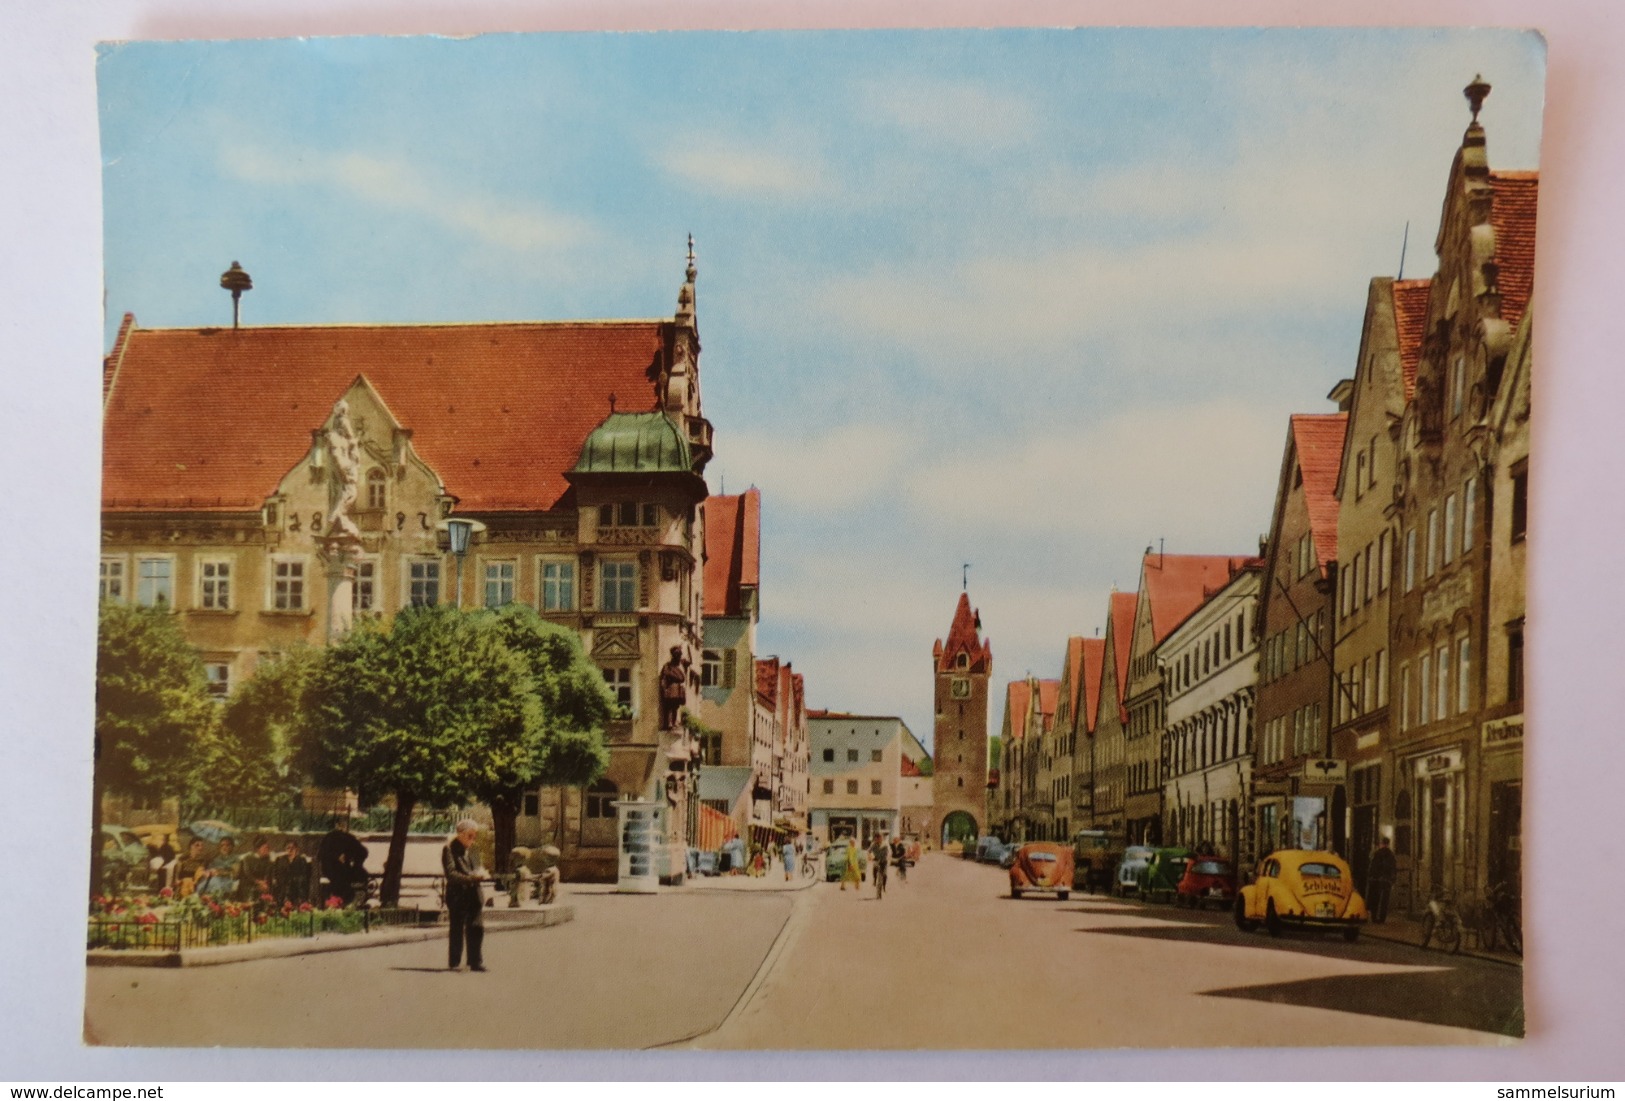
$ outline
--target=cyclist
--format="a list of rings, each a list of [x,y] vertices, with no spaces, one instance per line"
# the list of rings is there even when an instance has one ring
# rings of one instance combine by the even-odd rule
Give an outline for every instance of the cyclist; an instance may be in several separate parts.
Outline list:
[[[882,899],[886,885],[889,850],[885,835],[877,834],[869,852],[875,884],[877,899]]]
[[[900,883],[906,883],[908,862],[907,857],[907,847],[900,836],[892,840],[890,847],[890,853],[891,861],[896,867]]]

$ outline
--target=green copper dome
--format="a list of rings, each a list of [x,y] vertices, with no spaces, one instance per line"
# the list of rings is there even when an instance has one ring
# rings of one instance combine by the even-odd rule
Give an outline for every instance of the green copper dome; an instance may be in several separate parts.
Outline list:
[[[693,473],[692,459],[688,442],[671,419],[661,412],[611,413],[584,441],[574,473]]]

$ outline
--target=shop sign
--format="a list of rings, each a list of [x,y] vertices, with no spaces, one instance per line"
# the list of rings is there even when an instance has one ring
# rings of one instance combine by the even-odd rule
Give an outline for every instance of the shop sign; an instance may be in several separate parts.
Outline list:
[[[1416,760],[1415,765],[1416,774],[1421,777],[1460,770],[1462,766],[1462,751],[1457,747],[1427,755]]]
[[[1304,763],[1303,777],[1306,781],[1324,784],[1341,784],[1346,782],[1346,761],[1339,759],[1310,759]]]
[[[1524,727],[1523,715],[1517,715],[1487,722],[1482,726],[1482,746],[1489,748],[1522,743]]]

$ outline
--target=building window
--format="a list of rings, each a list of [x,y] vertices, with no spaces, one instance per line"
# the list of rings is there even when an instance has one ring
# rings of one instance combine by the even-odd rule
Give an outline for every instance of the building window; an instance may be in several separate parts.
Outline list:
[[[1367,476],[1367,454],[1362,451],[1357,456],[1355,486],[1356,501],[1362,497],[1365,489]]]
[[[522,814],[526,817],[539,817],[540,811],[540,800],[538,792],[532,791],[524,793]]]
[[[1376,682],[1376,706],[1380,708],[1388,705],[1388,674],[1386,650],[1382,649],[1376,652],[1375,660]]]
[[[1511,506],[1510,513],[1511,525],[1510,538],[1513,543],[1526,539],[1528,505],[1527,460],[1523,460],[1513,466],[1510,473],[1511,481]]]
[[[382,510],[386,508],[386,480],[383,471],[375,468],[369,471],[366,480],[366,491],[367,509],[372,510]]]
[[[871,762],[881,762],[883,759],[883,751],[879,749],[875,749],[871,751]]]
[[[1509,702],[1522,703],[1524,688],[1524,633],[1523,620],[1519,619],[1507,626],[1508,644],[1508,670],[1507,693]]]
[[[586,793],[585,817],[592,819],[616,818],[615,802],[619,797],[618,789],[613,781],[603,779],[593,783]]]
[[[604,680],[609,687],[619,709],[624,716],[630,716],[634,710],[634,700],[632,671],[631,667],[611,667],[601,669]]]
[[[418,560],[410,563],[409,570],[409,586],[408,603],[412,606],[429,606],[439,604],[440,562],[435,560]]]
[[[1362,659],[1359,669],[1360,686],[1359,691],[1360,709],[1362,713],[1368,712],[1372,709],[1375,686],[1371,670],[1371,658]]]
[[[146,607],[173,607],[173,559],[166,557],[152,557],[137,559],[137,604]]]
[[[546,612],[561,612],[574,610],[576,606],[574,561],[556,561],[544,560],[540,565],[541,581],[541,611]]]
[[[125,563],[123,559],[115,558],[102,558],[100,564],[99,600],[121,603],[125,600]]]
[[[601,569],[600,610],[607,612],[631,612],[636,610],[636,564],[628,561],[604,562]]]
[[[203,561],[199,567],[199,607],[210,610],[229,610],[231,590],[231,564],[226,561]]]
[[[714,649],[706,649],[702,651],[701,672],[701,687],[715,687],[720,686],[721,678],[721,652]]]
[[[1462,533],[1461,550],[1464,555],[1473,549],[1475,542],[1474,528],[1476,521],[1476,498],[1477,478],[1475,474],[1467,479],[1462,490],[1463,506]]]
[[[846,754],[846,758],[849,763],[856,763],[859,758],[857,748],[848,748]]]
[[[822,789],[824,794],[829,795],[834,793],[834,780],[830,779],[825,779],[822,784]]]
[[[1364,552],[1362,571],[1360,577],[1363,598],[1361,604],[1368,604],[1376,593],[1373,583],[1373,559],[1374,549],[1373,545],[1368,544]]]
[[[1399,729],[1403,731],[1408,729],[1410,718],[1410,680],[1408,664],[1402,663],[1398,671],[1400,689],[1399,704]]]
[[[870,782],[870,795],[878,795],[882,794],[882,781],[877,779]]]
[[[659,511],[657,506],[651,503],[643,503],[623,501],[602,504],[599,509],[599,527],[656,527],[659,519]]]
[[[357,612],[370,612],[376,608],[376,596],[377,562],[370,560],[363,560],[356,563],[356,574],[352,590],[352,611]]]
[[[515,598],[515,564],[511,562],[489,562],[485,564],[484,589],[484,601],[486,607],[495,608],[512,602]]]
[[[1432,668],[1430,654],[1424,653],[1419,659],[1418,680],[1418,698],[1417,725],[1424,725],[1431,720],[1431,672]]]
[[[305,579],[304,562],[300,560],[279,559],[273,561],[272,582],[272,608],[277,611],[302,611],[305,607]]]
[[[1461,414],[1463,405],[1465,372],[1464,356],[1458,355],[1454,359],[1452,365],[1451,388],[1451,414],[1452,420]]]
[[[1437,508],[1428,511],[1427,524],[1426,567],[1425,576],[1431,577],[1437,572],[1439,565],[1439,517]]]
[[[1378,593],[1385,592],[1389,587],[1391,571],[1392,543],[1391,532],[1385,530],[1380,534],[1377,546],[1378,560],[1377,589]]]
[[[1452,494],[1447,496],[1445,503],[1443,545],[1443,560],[1446,565],[1453,561],[1456,543],[1456,496]]]
[[[826,762],[833,762],[835,758],[835,752],[833,748],[825,748],[823,751],[823,755],[822,759]]]
[[[1442,720],[1448,716],[1449,710],[1451,680],[1449,643],[1438,647],[1436,653],[1436,669],[1438,680],[1438,688],[1436,696],[1436,709],[1433,718]]]
[[[1470,640],[1465,633],[1456,638],[1457,704],[1457,713],[1466,713],[1469,709],[1471,653]]]
[[[854,779],[846,780],[846,794],[853,795],[858,794],[858,781]]]
[[[228,662],[204,662],[207,689],[209,696],[217,701],[223,701],[228,697],[230,689],[230,667]]]
[[[1414,589],[1416,557],[1416,529],[1410,529],[1405,534],[1404,587],[1407,593]]]

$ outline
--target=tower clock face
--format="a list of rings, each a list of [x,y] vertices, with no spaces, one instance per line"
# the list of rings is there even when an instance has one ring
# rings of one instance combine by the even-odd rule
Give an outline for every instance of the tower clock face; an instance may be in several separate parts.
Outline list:
[[[965,699],[971,697],[971,683],[968,678],[956,677],[951,682],[950,694],[953,699]]]

